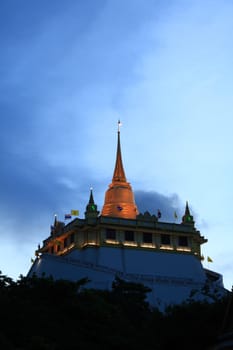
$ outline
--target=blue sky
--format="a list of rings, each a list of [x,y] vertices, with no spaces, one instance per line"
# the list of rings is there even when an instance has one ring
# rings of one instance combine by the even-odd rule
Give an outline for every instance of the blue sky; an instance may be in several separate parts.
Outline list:
[[[82,218],[89,196],[89,188],[93,187],[95,201],[101,211],[105,192],[112,178],[115,160],[118,118],[122,121],[121,140],[123,159],[127,179],[132,185],[140,212],[148,210],[153,214],[161,207],[163,220],[173,220],[172,213],[176,210],[180,221],[187,199],[197,227],[208,240],[202,247],[203,255],[212,257],[213,263],[202,262],[204,266],[222,274],[225,286],[231,290],[233,282],[232,270],[233,264],[233,232],[231,223],[233,190],[232,186],[233,170],[232,154],[233,144],[232,132],[233,124],[232,112],[233,88],[233,2],[229,0],[170,0],[165,1],[153,0],[40,0],[2,0],[0,6],[0,111],[1,125],[0,152],[1,162],[0,185],[0,269],[10,277],[17,278],[29,270],[35,249],[48,236],[55,212],[61,221],[70,209],[78,209]]]

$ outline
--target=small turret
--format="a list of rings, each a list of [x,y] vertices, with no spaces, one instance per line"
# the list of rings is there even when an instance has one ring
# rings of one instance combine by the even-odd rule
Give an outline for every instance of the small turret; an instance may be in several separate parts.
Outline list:
[[[97,206],[94,202],[93,193],[92,187],[90,190],[90,194],[89,201],[86,207],[85,218],[94,218],[98,217],[99,213],[98,209],[97,211]]]
[[[183,224],[194,225],[195,221],[194,223],[193,217],[190,213],[189,207],[188,205],[188,201],[186,201],[185,213],[182,218],[182,222]]]
[[[57,215],[55,214],[54,220],[54,224],[50,226],[51,232],[50,230],[51,234],[52,235],[53,235],[57,233],[62,231],[65,225],[64,222],[58,221],[57,219]]]

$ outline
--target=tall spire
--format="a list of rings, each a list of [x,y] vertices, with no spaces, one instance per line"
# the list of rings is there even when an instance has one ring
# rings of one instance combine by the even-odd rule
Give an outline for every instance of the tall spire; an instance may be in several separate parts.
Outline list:
[[[112,182],[107,190],[105,194],[105,200],[101,215],[103,216],[107,216],[125,218],[135,219],[139,212],[135,203],[134,196],[132,189],[129,183],[127,182],[124,170],[121,153],[120,136],[120,128],[121,124],[119,120],[118,123],[117,149],[115,166],[113,175]]]
[[[113,177],[112,181],[121,181],[126,182],[126,178],[123,166],[122,158],[121,153],[120,136],[120,129],[121,123],[119,119],[118,122],[118,130],[117,147],[117,151],[116,158],[115,167],[113,175]]]

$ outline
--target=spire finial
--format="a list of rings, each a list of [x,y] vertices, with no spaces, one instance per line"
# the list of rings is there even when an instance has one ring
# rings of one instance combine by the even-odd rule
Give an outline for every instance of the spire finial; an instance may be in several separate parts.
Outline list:
[[[118,121],[118,134],[120,132],[120,128],[122,125],[121,120],[120,122],[120,118]]]

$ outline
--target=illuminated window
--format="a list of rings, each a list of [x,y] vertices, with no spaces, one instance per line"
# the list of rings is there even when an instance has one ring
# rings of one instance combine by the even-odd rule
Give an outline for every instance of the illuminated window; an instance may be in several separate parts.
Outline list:
[[[162,234],[161,237],[161,244],[164,245],[170,245],[171,241],[170,239],[170,235],[166,234]]]
[[[107,229],[106,232],[106,239],[111,240],[116,240],[116,231],[112,229]]]
[[[179,236],[178,241],[178,245],[180,246],[187,247],[188,245],[188,240],[187,236]]]
[[[132,231],[125,231],[125,241],[134,241],[134,232]]]
[[[143,243],[152,243],[152,234],[150,233],[144,232],[143,235]]]

